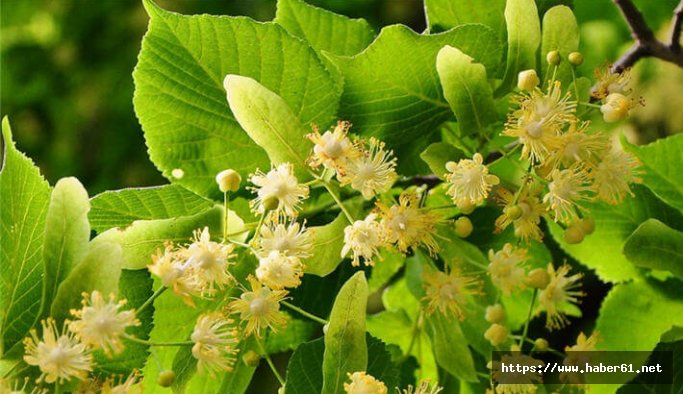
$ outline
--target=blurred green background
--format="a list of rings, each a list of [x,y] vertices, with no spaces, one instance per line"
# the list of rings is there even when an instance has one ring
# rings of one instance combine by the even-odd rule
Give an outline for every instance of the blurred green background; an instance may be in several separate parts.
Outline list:
[[[77,176],[93,195],[104,190],[166,183],[147,158],[143,135],[133,110],[132,99],[134,87],[131,75],[148,19],[140,2],[135,0],[4,0],[0,3],[1,113],[9,116],[19,148],[35,160],[51,184],[63,176]],[[683,71],[660,61],[643,61],[636,69],[638,92],[647,101],[626,126],[629,138],[638,142],[646,142],[665,135],[683,131],[683,95],[679,92],[683,82]],[[614,60],[631,44],[628,29],[609,0],[538,0],[540,12],[558,3],[568,4],[574,8],[582,30],[582,48],[587,61],[578,72],[591,76],[593,68]],[[345,15],[366,18],[378,30],[389,23],[404,23],[419,32],[425,29],[423,6],[420,0],[315,0],[309,2]],[[263,21],[273,19],[276,0],[159,0],[161,7],[187,14],[198,13],[244,15]],[[678,0],[635,1],[660,37],[667,37],[671,13]]]

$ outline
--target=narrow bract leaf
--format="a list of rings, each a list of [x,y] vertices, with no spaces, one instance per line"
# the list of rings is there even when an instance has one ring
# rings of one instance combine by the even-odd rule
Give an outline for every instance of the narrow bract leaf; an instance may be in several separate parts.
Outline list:
[[[540,23],[538,17],[538,12],[534,0],[507,0],[505,10],[505,18],[507,25],[508,46],[507,57],[507,64],[504,79],[496,93],[507,93],[517,82],[518,73],[524,70],[536,68],[537,51],[541,41]]]
[[[341,253],[344,242],[344,229],[349,223],[344,214],[340,213],[335,220],[328,224],[321,226],[315,226],[309,228],[313,242],[312,256],[306,259],[304,271],[308,274],[320,276],[325,276],[334,271],[342,260]]]
[[[561,81],[563,87],[568,87],[572,80],[572,65],[568,62],[567,57],[569,54],[579,49],[579,29],[575,16],[569,7],[561,5],[549,9],[543,17],[542,34],[541,59],[545,59],[546,54],[551,51],[558,51],[562,59],[555,73],[552,68],[544,67],[539,67],[543,73],[542,81],[546,81],[555,75],[556,79]],[[546,70],[550,70],[546,76]]]
[[[460,379],[471,382],[477,381],[476,372],[473,359],[469,349],[467,341],[461,329],[459,324],[456,320],[447,318],[439,312],[425,315],[425,326],[431,341],[437,364],[454,376]]]
[[[37,319],[40,307],[44,272],[42,253],[45,225],[45,219],[50,196],[50,187],[31,160],[16,149],[7,117],[2,120],[2,168],[0,172],[0,253],[2,264],[0,264],[0,355],[22,339]]]
[[[337,295],[329,320],[329,324],[325,337],[325,349],[323,363],[323,386],[322,393],[344,393],[343,384],[348,378],[347,374],[359,371],[365,371],[367,367],[368,356],[366,338],[365,318],[367,305],[368,289],[364,273],[362,271],[355,274],[346,282]]]
[[[664,270],[669,271],[679,278],[683,280],[683,232],[675,230],[655,219],[649,219],[644,222],[627,238],[623,249],[626,257],[637,266],[658,270]]]
[[[463,136],[487,134],[485,129],[497,120],[497,114],[492,91],[488,81],[485,67],[458,49],[450,46],[445,46],[437,53],[436,66],[439,75],[445,98],[453,111],[459,124],[460,131]]]
[[[43,299],[43,316],[48,315],[50,306],[60,284],[83,258],[88,248],[88,243],[90,235],[90,227],[87,216],[90,206],[87,192],[77,179],[71,177],[60,179],[55,185],[51,197],[46,219],[45,240],[43,251],[43,255],[45,270],[45,277]]]
[[[304,137],[310,132],[299,120],[283,99],[251,78],[234,75],[226,75],[224,82],[224,87],[227,92],[227,100],[234,115],[241,126],[251,138],[255,142],[265,150],[273,164],[289,163],[293,165],[297,178],[301,181],[310,178],[306,161],[313,145]]]

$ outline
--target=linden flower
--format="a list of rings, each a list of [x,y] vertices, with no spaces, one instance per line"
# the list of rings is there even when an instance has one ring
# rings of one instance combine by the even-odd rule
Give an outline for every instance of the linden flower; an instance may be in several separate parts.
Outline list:
[[[547,210],[538,197],[537,192],[537,187],[533,186],[525,186],[519,195],[516,202],[513,194],[509,191],[502,188],[498,189],[498,195],[501,201],[506,204],[502,214],[495,222],[496,227],[495,232],[500,233],[512,223],[514,227],[515,236],[522,239],[522,241],[527,242],[531,239],[541,241],[543,234],[539,226],[541,215]]]
[[[357,157],[351,159],[347,162],[346,173],[339,177],[341,185],[345,185],[350,184],[353,189],[360,191],[364,198],[371,199],[374,195],[388,191],[396,180],[397,176],[395,169],[396,161],[391,150],[385,152],[384,148],[385,144],[375,138],[370,138],[368,150]]]
[[[208,226],[201,230],[196,230],[194,233],[193,243],[186,248],[180,248],[176,253],[177,258],[184,260],[183,266],[190,269],[189,274],[193,276],[197,286],[201,287],[201,295],[212,294],[215,292],[214,286],[221,288],[225,285],[232,283],[233,279],[232,275],[228,271],[229,265],[234,264],[228,260],[234,257],[234,244],[222,244],[211,241]]]
[[[629,184],[643,182],[636,170],[640,165],[640,161],[632,155],[619,149],[611,149],[604,157],[591,173],[594,181],[593,187],[597,194],[597,197],[606,202],[613,205],[619,204],[627,193],[633,196]]]
[[[457,164],[451,161],[446,164],[446,168],[450,173],[446,175],[446,179],[449,184],[448,194],[452,196],[453,200],[457,205],[461,205],[469,203],[475,205],[479,204],[486,199],[492,186],[499,184],[499,178],[494,175],[489,174],[487,166],[483,164],[483,158],[481,154],[475,153],[472,160],[466,159],[461,159]]]
[[[352,123],[345,121],[339,121],[333,131],[326,131],[322,136],[316,126],[314,132],[305,136],[314,143],[313,153],[307,162],[312,168],[316,168],[322,165],[327,169],[331,169],[342,174],[347,160],[356,157],[359,153],[355,148],[354,144],[350,141],[347,135]]]
[[[347,372],[347,374],[352,383],[344,383],[344,389],[347,394],[387,394],[388,390],[384,383],[376,379],[365,372],[355,372],[352,374]]]
[[[27,364],[40,367],[41,374],[38,380],[50,383],[67,381],[73,378],[84,380],[92,369],[92,356],[84,344],[77,339],[74,333],[64,332],[60,335],[58,334],[55,319],[49,318],[41,322],[43,340],[39,339],[35,329],[31,329],[30,336],[24,339],[25,354],[23,358]]]
[[[362,258],[366,266],[374,265],[372,260],[374,256],[379,256],[379,247],[383,244],[382,234],[382,229],[380,225],[376,220],[377,214],[370,214],[363,220],[359,220],[348,226],[344,230],[344,245],[341,252],[342,259],[347,256],[349,252],[353,252],[353,257],[352,266],[360,266],[360,259]]]
[[[610,123],[618,121],[627,117],[634,105],[634,101],[619,93],[612,93],[607,96],[603,105],[601,105],[600,110],[603,114],[603,118],[606,122]]]
[[[613,73],[609,66],[602,69],[598,68],[595,71],[597,82],[591,93],[594,98],[601,99],[605,99],[608,95],[616,93],[628,95],[632,92],[629,87],[630,77],[630,69],[625,70],[620,73]]]
[[[555,221],[566,223],[573,222],[578,218],[576,208],[581,208],[579,203],[590,198],[585,194],[591,190],[587,172],[579,167],[574,169],[553,170],[551,174],[551,181],[548,185],[549,192],[543,197],[543,202],[548,204],[548,209],[553,212]]]
[[[579,280],[582,278],[582,274],[578,273],[567,277],[570,267],[566,264],[556,270],[550,263],[548,266],[548,273],[550,277],[550,281],[546,288],[540,291],[539,296],[539,307],[538,312],[546,312],[546,327],[550,330],[563,328],[569,321],[560,309],[564,304],[571,303],[579,303],[579,297],[585,296],[582,291],[577,290],[580,286]]]
[[[37,387],[33,387],[30,392],[26,391],[29,380],[26,376],[23,380],[16,379],[13,383],[3,378],[0,378],[0,393],[5,394],[46,394],[48,393],[47,389],[40,389]]]
[[[556,150],[559,142],[558,137],[565,124],[575,120],[576,101],[570,101],[570,94],[562,95],[560,82],[556,81],[549,86],[548,93],[544,94],[539,88],[528,94],[523,93],[515,99],[519,105],[519,109],[512,112],[508,117],[503,135],[515,137],[523,144],[522,158],[528,158],[536,162],[543,162],[550,153]]]
[[[110,378],[105,381],[101,389],[101,394],[142,394],[143,390],[141,386],[135,386],[138,382],[139,377],[137,371],[134,371],[123,381],[116,384],[114,379]]]
[[[446,315],[450,313],[462,320],[464,317],[461,306],[467,302],[467,296],[481,294],[481,283],[476,277],[462,275],[459,269],[452,269],[449,274],[439,271],[423,272],[423,285],[425,289],[425,295],[422,300],[427,302],[426,311],[431,314],[438,310],[441,314]]]
[[[422,380],[418,386],[416,387],[409,385],[407,389],[404,389],[400,392],[403,394],[437,394],[439,393],[444,389],[436,384],[432,385],[429,380]]]
[[[525,249],[520,249],[514,248],[510,243],[506,243],[501,251],[495,252],[489,249],[489,258],[490,262],[488,269],[493,284],[501,290],[503,294],[508,295],[514,290],[519,289],[523,289],[525,286],[524,282],[526,278],[525,266],[524,264],[529,258]]]
[[[395,244],[399,251],[403,253],[407,253],[409,248],[415,248],[419,246],[424,246],[432,256],[440,249],[433,236],[436,232],[435,226],[441,218],[432,212],[420,209],[419,204],[419,198],[417,194],[408,192],[403,192],[399,198],[399,204],[388,207],[379,202],[375,203],[380,211],[382,233],[385,237],[385,241],[391,244]]]
[[[288,217],[296,217],[298,208],[302,200],[308,197],[308,187],[299,183],[293,172],[293,166],[289,163],[283,163],[272,169],[266,175],[260,171],[250,177],[250,182],[258,187],[252,189],[257,193],[257,197],[251,201],[252,209],[259,213],[267,212],[263,202],[270,198],[276,198],[278,202],[277,211],[285,213]]]
[[[261,256],[267,256],[273,251],[277,251],[287,256],[297,257],[302,259],[309,257],[312,247],[312,241],[311,234],[307,232],[305,227],[296,222],[293,222],[288,225],[281,223],[271,223],[262,227],[260,231],[259,246],[258,254]]]
[[[535,367],[546,365],[543,361],[532,358],[519,352],[515,352],[510,355],[503,355],[500,361],[492,362],[492,377],[495,384],[496,382],[496,394],[531,394],[536,393],[537,389],[536,385],[542,383],[542,374],[538,370],[535,372],[510,371],[502,372],[502,365],[536,366]]]
[[[288,293],[284,290],[273,290],[264,286],[254,276],[249,276],[248,280],[251,287],[251,291],[246,291],[241,294],[240,299],[233,301],[229,304],[229,308],[235,313],[240,313],[241,320],[247,322],[244,336],[248,336],[254,333],[260,337],[261,330],[267,327],[275,331],[277,327],[286,324],[286,317],[280,310],[280,303]]]
[[[152,256],[153,263],[147,267],[150,272],[160,278],[163,286],[172,289],[188,306],[195,306],[192,297],[193,294],[200,294],[202,289],[195,276],[191,274],[187,264],[183,264],[172,250],[172,246],[167,244],[164,251]]]
[[[237,353],[236,344],[238,343],[237,330],[232,326],[234,321],[226,318],[219,312],[204,313],[198,318],[191,336],[191,341],[195,343],[192,348],[192,355],[197,360],[197,364],[199,371],[207,371],[214,377],[216,372],[227,371],[231,371],[235,360],[235,354]]]
[[[562,364],[570,366],[582,366],[591,363],[592,354],[587,352],[593,352],[597,343],[599,340],[599,336],[597,332],[593,332],[589,338],[582,331],[578,336],[576,345],[564,347],[567,354]],[[585,377],[583,374],[568,372],[562,372],[560,375],[560,381],[566,383],[577,385],[585,385]]]
[[[286,287],[298,287],[301,283],[300,279],[303,274],[303,266],[298,258],[294,256],[288,256],[278,251],[274,250],[269,253],[267,257],[262,257],[259,261],[259,266],[256,270],[256,277],[265,285],[272,289],[280,290]]]
[[[71,314],[79,319],[69,323],[69,329],[77,335],[84,344],[104,350],[107,355],[114,353],[119,353],[125,348],[119,337],[125,334],[126,327],[141,325],[133,310],[120,310],[126,303],[125,299],[115,303],[115,296],[110,294],[109,301],[105,300],[101,293],[97,291],[93,291],[89,298],[87,293],[83,293],[84,298],[82,302],[83,306],[81,310],[71,310]]]
[[[558,137],[558,144],[557,148],[549,157],[546,166],[553,168],[557,168],[563,165],[566,169],[576,163],[594,164],[605,147],[605,140],[603,135],[597,133],[593,134],[588,134],[586,130],[588,126],[588,121],[581,124],[573,121],[566,132]]]

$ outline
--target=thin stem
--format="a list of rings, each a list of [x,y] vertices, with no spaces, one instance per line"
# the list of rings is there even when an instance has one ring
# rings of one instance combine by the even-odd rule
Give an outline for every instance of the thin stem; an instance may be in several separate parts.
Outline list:
[[[577,83],[576,74],[574,68],[576,67],[572,66],[571,68],[573,84],[574,86],[576,101],[578,102],[579,98],[580,100],[578,87]]]
[[[228,232],[229,204],[228,191],[224,192],[224,225],[223,238],[223,242],[227,242],[226,241],[228,237]]]
[[[287,307],[292,310],[297,312],[302,315],[310,319],[323,325],[327,324],[328,322],[324,319],[314,315],[298,307],[297,306],[285,301],[281,301],[281,304]]]
[[[444,209],[453,208],[457,208],[457,205],[455,204],[448,204],[446,205],[442,205],[430,207],[424,207],[420,208],[420,210],[425,211],[437,210]]]
[[[168,289],[168,288],[164,286],[162,286],[154,292],[136,311],[136,315],[137,313],[139,315],[142,311],[153,303],[155,299],[159,297],[162,293]]]
[[[412,349],[419,334],[420,330],[420,321],[422,320],[423,314],[423,310],[422,312],[421,308],[416,317],[415,322],[413,326],[411,340],[408,348],[406,352],[402,358],[406,359],[411,356]]]
[[[601,107],[601,106],[596,104],[590,103],[579,102],[578,104],[581,105],[589,107],[596,108],[600,109]]]
[[[157,347],[166,346],[173,346],[177,347],[188,346],[193,346],[194,342],[189,341],[173,342],[152,342],[144,340],[128,335],[122,336],[127,340],[137,343],[149,346]]]
[[[527,316],[527,317],[523,330],[522,336],[520,340],[519,345],[520,349],[522,348],[523,344],[526,339],[529,325],[533,311],[533,309],[536,298],[538,291],[538,289],[534,289]]]
[[[270,368],[275,376],[279,382],[281,386],[285,386],[285,382],[277,370],[273,362],[259,338],[256,338],[256,341],[260,349]]]
[[[253,241],[259,236],[260,230],[264,222],[267,211],[263,210],[265,211],[261,214],[261,216],[257,225],[253,236],[250,242],[250,243]]]
[[[54,390],[55,388],[55,394],[61,394],[61,386],[59,381],[58,379],[55,383]]]
[[[321,180],[326,189],[347,218],[349,222],[350,223],[354,223],[354,221],[353,217],[346,208],[342,201],[341,200],[336,194],[329,183],[329,182],[322,180]]]

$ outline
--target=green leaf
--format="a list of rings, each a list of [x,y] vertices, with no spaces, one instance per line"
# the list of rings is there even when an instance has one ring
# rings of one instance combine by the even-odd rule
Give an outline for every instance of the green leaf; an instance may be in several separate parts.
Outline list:
[[[324,338],[319,338],[299,345],[290,358],[287,366],[286,385],[287,394],[299,394],[320,393],[323,385],[323,379],[321,365],[323,364],[324,350]]]
[[[273,164],[291,163],[299,180],[304,180],[311,177],[305,162],[312,148],[311,144],[305,137],[308,131],[283,99],[251,78],[234,75],[227,75],[224,82],[230,108],[238,122],[251,138],[255,142],[265,150]]]
[[[505,18],[507,25],[508,46],[507,57],[507,64],[503,81],[499,87],[497,93],[507,93],[517,82],[518,73],[524,70],[536,68],[536,63],[537,51],[540,45],[541,41],[540,23],[538,17],[538,12],[534,0],[507,0],[505,10]]]
[[[90,227],[87,216],[90,206],[87,192],[76,178],[61,178],[56,184],[51,196],[46,219],[45,238],[43,249],[43,255],[45,270],[44,290],[42,303],[43,315],[47,315],[60,283],[65,279],[76,265],[80,263],[88,249],[88,243],[90,235]]]
[[[462,135],[480,135],[485,133],[485,129],[497,120],[497,114],[492,91],[487,79],[485,67],[458,49],[450,46],[445,46],[437,53],[436,65],[445,98],[456,116]]]
[[[2,121],[2,167],[0,173],[0,254],[2,262],[0,268],[0,356],[23,338],[38,317],[41,300],[44,271],[42,255],[45,221],[50,195],[50,187],[31,160],[16,149],[8,119],[5,117]]]
[[[50,315],[58,321],[71,317],[69,310],[80,306],[83,292],[92,293],[95,289],[104,295],[117,294],[119,287],[119,280],[121,273],[122,253],[119,245],[105,242],[97,243],[91,242],[84,258],[73,268],[69,274],[60,284],[50,308]]]
[[[385,343],[369,334],[366,334],[368,357],[368,364],[366,369],[368,374],[383,382],[387,388],[393,388],[398,386],[400,379],[400,372],[397,366],[392,360],[391,352],[390,354]]]
[[[335,220],[328,224],[321,226],[315,226],[308,229],[311,235],[313,241],[312,256],[305,260],[305,273],[320,276],[325,276],[334,271],[342,260],[341,253],[344,241],[344,229],[349,224],[344,214],[340,213]]]
[[[114,227],[125,227],[137,220],[143,220],[166,219],[197,214],[213,206],[213,202],[190,191],[179,185],[169,185],[141,188],[135,188],[107,191],[97,195],[91,199],[91,209],[88,216],[92,228],[99,233]]]
[[[467,341],[461,329],[458,321],[447,318],[439,312],[425,315],[425,324],[426,330],[430,338],[437,363],[449,373],[458,378],[463,380],[472,382],[477,381],[476,371],[474,367],[474,362],[468,346]]]
[[[656,218],[667,224],[683,223],[683,216],[678,212],[660,201],[647,189],[636,184],[633,188],[634,197],[627,197],[621,204],[613,206],[600,202],[585,205],[596,224],[594,233],[585,237],[581,244],[569,245],[564,240],[564,231],[555,223],[548,221],[548,226],[553,237],[567,253],[583,264],[595,270],[596,274],[605,282],[619,282],[638,277],[638,272],[636,268],[624,255],[622,250],[627,237],[644,221],[651,218]]]
[[[381,288],[403,267],[405,261],[405,257],[401,252],[389,249],[380,251],[380,259],[377,259],[372,269],[368,283],[370,293],[377,291]]]
[[[401,25],[384,27],[374,42],[364,51],[353,57],[330,56],[343,74],[345,85],[339,112],[339,118],[353,120],[355,132],[378,137],[394,148],[404,145],[406,149],[415,145],[416,140],[426,140],[440,124],[452,117],[452,113],[443,95],[435,65],[437,52],[445,45],[450,45],[458,48],[491,70],[495,69],[500,61],[501,47],[492,30],[482,25],[471,25],[461,26],[444,33],[433,35],[420,35]],[[399,163],[404,155],[399,155]]]
[[[669,227],[656,219],[649,219],[642,223],[626,240],[623,250],[626,257],[637,266],[658,270],[664,270],[669,271],[680,279],[683,279],[683,232],[678,231]]]
[[[425,0],[425,11],[427,22],[430,32],[437,33],[464,24],[477,23],[486,25],[495,31],[499,40],[503,41],[506,33],[504,12],[505,6],[505,0]]]
[[[325,51],[337,55],[355,55],[368,46],[374,38],[374,32],[370,25],[363,19],[352,19],[308,4],[300,0],[278,0],[275,22],[282,26],[291,34],[304,40],[317,52]]]
[[[265,153],[241,128],[231,113],[225,98],[223,82],[226,75],[235,74],[253,78],[267,88],[280,95],[304,126],[313,123],[325,127],[333,121],[341,91],[312,49],[299,39],[290,35],[279,25],[272,23],[260,23],[248,18],[204,15],[185,16],[163,10],[149,0],[142,2],[150,16],[150,22],[133,76],[135,84],[134,106],[145,135],[151,159],[166,177],[203,196],[221,197],[213,177],[221,170],[232,167],[245,178],[258,167],[269,168],[269,162]],[[172,178],[172,169],[183,169],[184,175],[181,179]]]
[[[325,349],[323,361],[323,386],[322,393],[344,393],[343,383],[347,378],[347,373],[367,370],[368,355],[365,334],[365,320],[368,292],[367,284],[364,273],[361,271],[352,276],[339,291],[329,318],[329,324],[325,337]]]
[[[151,256],[164,247],[164,243],[168,241],[181,244],[189,243],[194,230],[203,228],[208,226],[212,238],[217,239],[222,236],[223,211],[222,207],[217,206],[193,215],[167,219],[136,221],[126,228],[113,228],[106,231],[95,238],[93,242],[117,243],[122,249],[123,257],[122,267],[128,269],[142,269],[151,263]],[[240,218],[229,210],[229,233],[239,232],[244,228],[244,224]],[[247,233],[230,238],[243,241]]]
[[[273,332],[269,332],[265,341],[265,350],[270,354],[283,352],[296,349],[300,344],[309,340],[313,335],[315,328],[314,324],[312,322],[294,318],[288,315],[287,316],[287,322],[283,329],[275,333]]]
[[[683,133],[658,140],[650,144],[642,146],[636,146],[626,143],[622,144],[626,150],[635,155],[642,162],[645,172],[643,176],[643,183],[659,197],[665,202],[683,212],[683,173],[680,169],[679,162],[680,155],[683,150]]]
[[[561,81],[563,87],[568,87],[572,80],[572,65],[568,62],[567,57],[572,52],[578,51],[579,47],[579,28],[575,16],[569,7],[562,5],[549,9],[543,17],[542,34],[541,59],[545,59],[547,53],[554,50],[558,51],[561,55],[562,59],[555,73],[550,69],[546,67],[540,67],[544,73],[541,79],[543,81],[550,79],[552,75],[555,75],[557,80]],[[546,70],[550,70],[549,74],[545,75]]]

